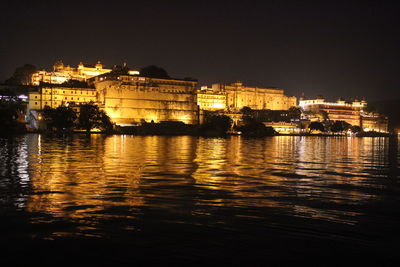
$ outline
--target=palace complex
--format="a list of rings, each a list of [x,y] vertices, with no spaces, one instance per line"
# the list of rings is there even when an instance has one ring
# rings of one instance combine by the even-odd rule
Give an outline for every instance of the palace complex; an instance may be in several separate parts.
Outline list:
[[[285,132],[296,133],[300,128],[295,125],[304,124],[304,121],[344,121],[352,125],[358,126],[367,131],[387,132],[387,118],[376,113],[366,111],[366,101],[360,101],[346,102],[342,100],[335,102],[328,102],[322,97],[307,100],[300,99],[298,106],[296,97],[284,95],[284,89],[251,87],[238,82],[228,84],[218,83],[214,84],[210,87],[204,86],[197,90],[197,81],[188,79],[162,78],[147,77],[134,70],[128,70],[125,65],[122,72],[104,68],[100,62],[94,65],[80,63],[76,68],[66,66],[61,62],[56,62],[53,72],[39,71],[32,75],[32,85],[38,85],[36,90],[29,91],[27,110],[27,116],[37,116],[46,105],[53,108],[65,105],[76,106],[80,104],[92,102],[96,104],[109,115],[113,123],[122,126],[136,125],[146,122],[157,122],[179,121],[188,124],[198,124],[202,121],[204,111],[217,111],[230,117],[236,124],[242,120],[241,110],[246,107],[267,118],[279,114],[278,119],[265,120],[264,124]],[[288,112],[291,107],[300,107],[302,111],[302,121],[287,121]],[[65,83],[71,80],[86,82],[87,88],[79,88],[71,87],[73,83]]]

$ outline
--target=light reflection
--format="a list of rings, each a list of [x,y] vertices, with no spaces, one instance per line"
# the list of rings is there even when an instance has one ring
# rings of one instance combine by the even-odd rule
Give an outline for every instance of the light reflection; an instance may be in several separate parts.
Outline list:
[[[56,138],[30,134],[24,141],[28,144],[18,146],[15,170],[21,183],[29,183],[33,193],[29,195],[27,210],[47,213],[53,216],[87,221],[87,229],[94,228],[97,219],[120,217],[135,220],[144,207],[152,207],[187,216],[213,216],[216,207],[235,209],[235,216],[243,217],[262,216],[258,214],[248,215],[248,210],[259,208],[278,209],[293,216],[313,218],[346,223],[356,223],[359,213],[339,205],[359,205],[377,197],[375,188],[383,186],[377,179],[387,174],[387,166],[398,164],[392,157],[388,159],[388,138],[350,138],[344,137],[332,138],[283,136],[259,139],[248,139],[238,136],[223,138],[199,138],[187,136],[173,137],[117,135],[107,137],[99,135]],[[26,199],[14,200],[21,203],[27,203]],[[131,225],[126,229],[136,229]]]

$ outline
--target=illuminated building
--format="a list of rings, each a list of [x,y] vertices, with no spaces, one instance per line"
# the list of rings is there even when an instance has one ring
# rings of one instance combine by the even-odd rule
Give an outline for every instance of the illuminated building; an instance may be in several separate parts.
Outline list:
[[[299,128],[297,123],[289,122],[264,122],[263,124],[268,127],[270,127],[274,128],[275,131],[281,134],[295,134],[300,133],[300,128]]]
[[[377,113],[371,112],[362,112],[361,117],[361,126],[360,126],[363,130],[367,132],[369,131],[384,132],[388,132],[388,118]]]
[[[73,88],[58,86],[50,87],[38,87],[37,90],[29,92],[28,99],[28,103],[26,115],[26,119],[28,123],[27,127],[34,130],[43,129],[47,128],[42,120],[42,116],[41,111],[47,106],[52,108],[56,108],[60,106],[65,106],[70,104],[74,106],[77,105],[92,102],[96,103],[97,99],[97,91],[93,88]],[[77,106],[73,109],[77,112]]]
[[[76,68],[64,65],[62,61],[57,61],[53,67],[55,69],[51,72],[47,72],[46,70],[42,70],[38,71],[32,75],[32,85],[38,85],[42,82],[54,84],[61,84],[70,80],[86,81],[88,79],[100,75],[111,72],[113,70],[104,68],[103,69],[103,65],[98,61],[95,65],[85,64],[81,62]],[[137,75],[140,73],[137,71],[133,71],[133,70],[129,72],[133,75]]]
[[[30,110],[42,110],[46,106],[53,108],[60,106],[66,105],[70,103],[80,104],[84,103],[95,102],[97,101],[97,91],[93,88],[77,88],[55,87],[39,87],[37,91],[29,92],[28,114]]]
[[[200,88],[202,89],[197,91],[197,103],[202,110],[222,110],[226,109],[226,97],[225,93],[218,91],[214,91],[210,88],[204,86]]]
[[[296,97],[285,96],[283,89],[269,88],[261,88],[244,86],[240,81],[232,84],[213,84],[210,90],[217,96],[217,94],[224,94],[226,98],[226,109],[233,111],[239,111],[244,107],[248,107],[252,109],[259,110],[267,109],[274,110],[286,110],[293,106],[296,106]],[[199,106],[204,106],[209,103],[207,99],[201,98],[202,102],[198,102]]]
[[[318,98],[309,100],[305,100],[301,99],[299,102],[299,106],[305,111],[310,111],[315,114],[321,111],[325,112],[329,120],[334,121],[340,120],[348,123],[355,126],[359,126],[363,131],[367,131],[388,132],[388,119],[380,114],[371,112],[367,112],[364,110],[367,105],[367,101],[360,101],[356,100],[350,103],[343,100],[339,100],[336,102],[325,102],[325,98],[319,97]]]
[[[188,80],[157,78],[144,77],[136,75],[119,75],[105,74],[93,78],[89,81],[94,83],[98,93],[98,104],[111,118],[117,125],[134,125],[144,121],[149,122],[174,121],[180,121],[189,124],[198,124],[198,107],[196,103],[196,81]]]
[[[362,108],[366,106],[367,103],[364,101],[354,101],[350,103],[340,100],[336,102],[325,102],[325,98],[319,97],[315,99],[307,100],[302,99],[299,101],[299,105],[305,112],[310,111],[314,113],[317,113],[321,111],[325,112],[330,120],[335,121],[339,120],[344,121],[352,125],[360,126],[361,121],[360,120],[361,112]]]

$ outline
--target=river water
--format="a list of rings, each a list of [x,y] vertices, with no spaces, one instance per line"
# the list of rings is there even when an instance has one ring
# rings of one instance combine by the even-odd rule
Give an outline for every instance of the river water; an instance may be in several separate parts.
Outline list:
[[[111,266],[123,266],[163,264],[186,265],[295,265],[305,263],[316,266],[368,263],[393,266],[398,264],[397,250],[400,234],[399,144],[396,138],[306,137],[285,136],[251,139],[235,136],[226,138],[168,137],[153,136],[103,135],[58,137],[30,134],[11,138],[0,138],[0,171],[1,259],[8,263],[36,263],[53,266],[61,262],[73,265],[103,264]]]

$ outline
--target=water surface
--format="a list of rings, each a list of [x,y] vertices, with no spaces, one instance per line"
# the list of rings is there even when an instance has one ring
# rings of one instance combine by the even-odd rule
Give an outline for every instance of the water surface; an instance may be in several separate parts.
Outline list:
[[[12,263],[20,256],[27,262],[38,262],[51,265],[61,260],[73,263],[105,263],[109,265],[126,265],[160,263],[243,265],[266,263],[270,265],[294,265],[300,263],[322,266],[340,262],[348,255],[355,262],[365,261],[393,265],[397,264],[396,251],[399,235],[398,222],[399,214],[399,145],[397,139],[381,138],[309,137],[292,137],[288,136],[248,139],[240,137],[216,138],[178,137],[103,135],[59,137],[31,134],[12,138],[0,138],[0,201],[2,252],[7,260]]]

